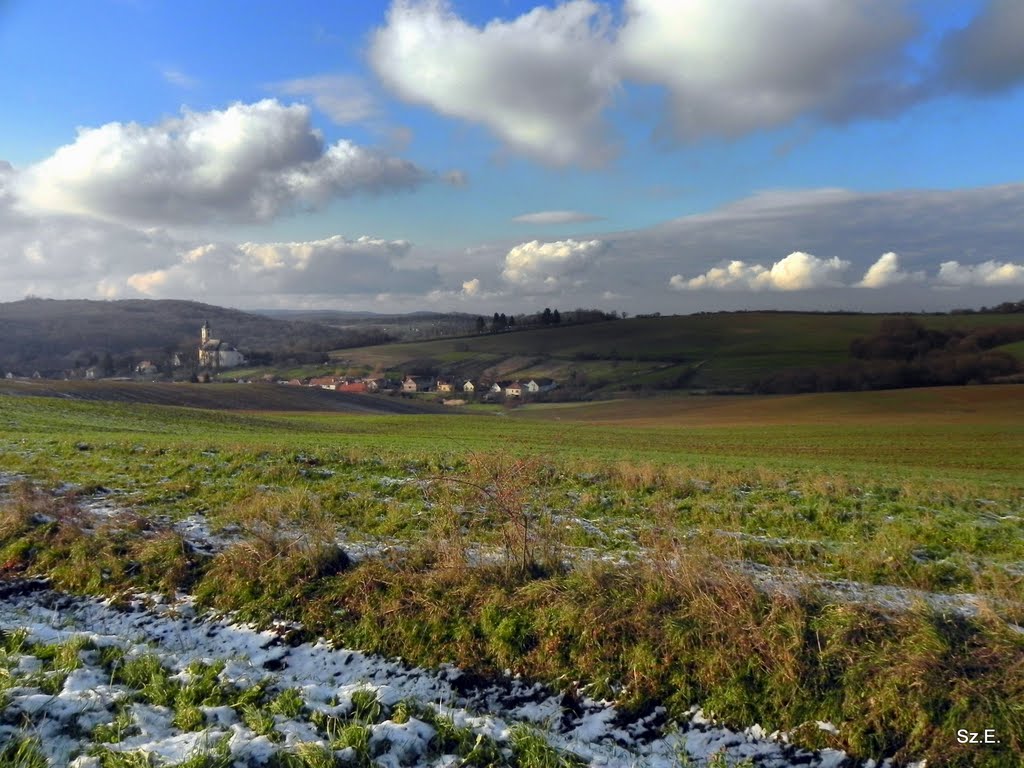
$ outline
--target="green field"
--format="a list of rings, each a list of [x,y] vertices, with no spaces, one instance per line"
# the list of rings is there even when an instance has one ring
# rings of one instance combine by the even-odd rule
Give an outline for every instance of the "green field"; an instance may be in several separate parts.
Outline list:
[[[669,366],[697,367],[688,387],[702,389],[745,387],[761,375],[786,368],[830,365],[848,360],[850,341],[877,333],[885,315],[747,312],[632,319],[585,325],[546,328],[461,338],[340,350],[332,353],[334,367],[399,372],[419,366],[433,367],[467,377],[511,378],[549,375],[564,383],[572,369],[586,376],[595,388],[640,384],[680,373]],[[1020,315],[975,314],[971,315],[912,315],[924,327],[974,329],[1021,324]]]
[[[298,411],[248,411],[129,403],[121,387],[110,387],[110,401],[0,394],[0,463],[8,495],[0,510],[0,575],[44,574],[66,589],[110,595],[126,589],[190,590],[202,605],[255,621],[294,620],[341,644],[399,655],[417,664],[455,663],[488,676],[508,669],[558,685],[575,680],[630,710],[662,705],[675,717],[697,703],[730,724],[790,729],[800,744],[838,747],[860,757],[928,758],[939,764],[1000,766],[1024,758],[1024,635],[1013,627],[1024,624],[1024,386],[1007,385],[776,397],[683,396],[472,411],[468,414],[374,415]],[[183,544],[173,522],[196,519],[241,534],[243,541],[215,555],[200,555]],[[953,734],[969,720],[1000,730],[1003,745],[982,755],[957,747]],[[73,505],[96,500],[128,512],[96,528]],[[329,552],[339,537],[345,547],[386,552],[339,569]],[[843,724],[841,737],[802,727],[819,719]],[[245,397],[246,385],[215,385],[220,398]]]

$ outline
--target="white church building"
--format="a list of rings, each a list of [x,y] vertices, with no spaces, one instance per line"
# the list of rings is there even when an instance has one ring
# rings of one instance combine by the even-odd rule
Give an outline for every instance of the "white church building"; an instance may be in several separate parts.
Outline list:
[[[244,356],[233,346],[224,341],[212,338],[209,321],[204,321],[201,330],[201,338],[198,353],[198,362],[201,367],[214,368],[228,368],[242,365],[246,362]]]

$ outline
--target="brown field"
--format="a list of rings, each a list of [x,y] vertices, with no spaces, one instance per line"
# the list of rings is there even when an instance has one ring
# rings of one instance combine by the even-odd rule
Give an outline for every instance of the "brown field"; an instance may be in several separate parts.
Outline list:
[[[650,427],[858,424],[975,424],[1002,425],[1017,429],[1024,427],[1024,384],[929,388],[846,393],[820,393],[797,395],[737,396],[669,396],[658,398],[618,400],[586,403],[540,404],[515,410],[516,417]]]
[[[202,384],[120,381],[104,381],[0,380],[0,394],[51,397],[88,401],[97,401],[190,407],[215,410],[252,411],[295,411],[364,414],[422,414],[444,412],[443,406],[405,398],[333,392],[317,388],[263,384]]]

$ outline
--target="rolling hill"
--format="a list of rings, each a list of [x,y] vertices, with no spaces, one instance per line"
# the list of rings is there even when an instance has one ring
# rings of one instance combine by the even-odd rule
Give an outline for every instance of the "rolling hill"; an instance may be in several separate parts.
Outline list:
[[[557,326],[412,343],[391,344],[333,351],[331,357],[336,369],[400,373],[434,373],[457,377],[499,379],[549,376],[564,384],[575,381],[580,387],[596,393],[650,389],[746,389],[758,378],[779,371],[844,364],[850,360],[850,342],[877,333],[886,319],[906,316],[842,313],[734,312],[664,317],[647,317],[579,325]],[[976,331],[1007,326],[1024,326],[1021,314],[914,314],[908,316],[927,329]]]
[[[0,303],[0,374],[9,371],[26,377],[37,370],[44,375],[56,375],[65,370],[97,365],[109,354],[116,373],[127,373],[133,361],[148,359],[161,363],[177,351],[192,351],[197,345],[200,326],[205,319],[210,322],[216,337],[229,341],[246,353],[269,352],[275,358],[319,359],[325,351],[344,343],[344,335],[337,329],[318,323],[287,321],[191,301],[155,300],[93,301],[87,300],[55,300],[31,298],[14,302]]]

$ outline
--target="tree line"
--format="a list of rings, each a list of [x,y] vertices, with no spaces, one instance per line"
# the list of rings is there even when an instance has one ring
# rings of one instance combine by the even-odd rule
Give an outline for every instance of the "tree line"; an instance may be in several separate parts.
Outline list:
[[[762,377],[753,383],[752,390],[762,393],[790,393],[871,390],[985,383],[1024,372],[1024,367],[1014,355],[994,348],[1002,345],[1024,340],[1024,324],[972,330],[958,329],[930,329],[908,316],[884,319],[879,331],[871,336],[854,339],[849,346],[850,360],[837,365],[780,370]]]

